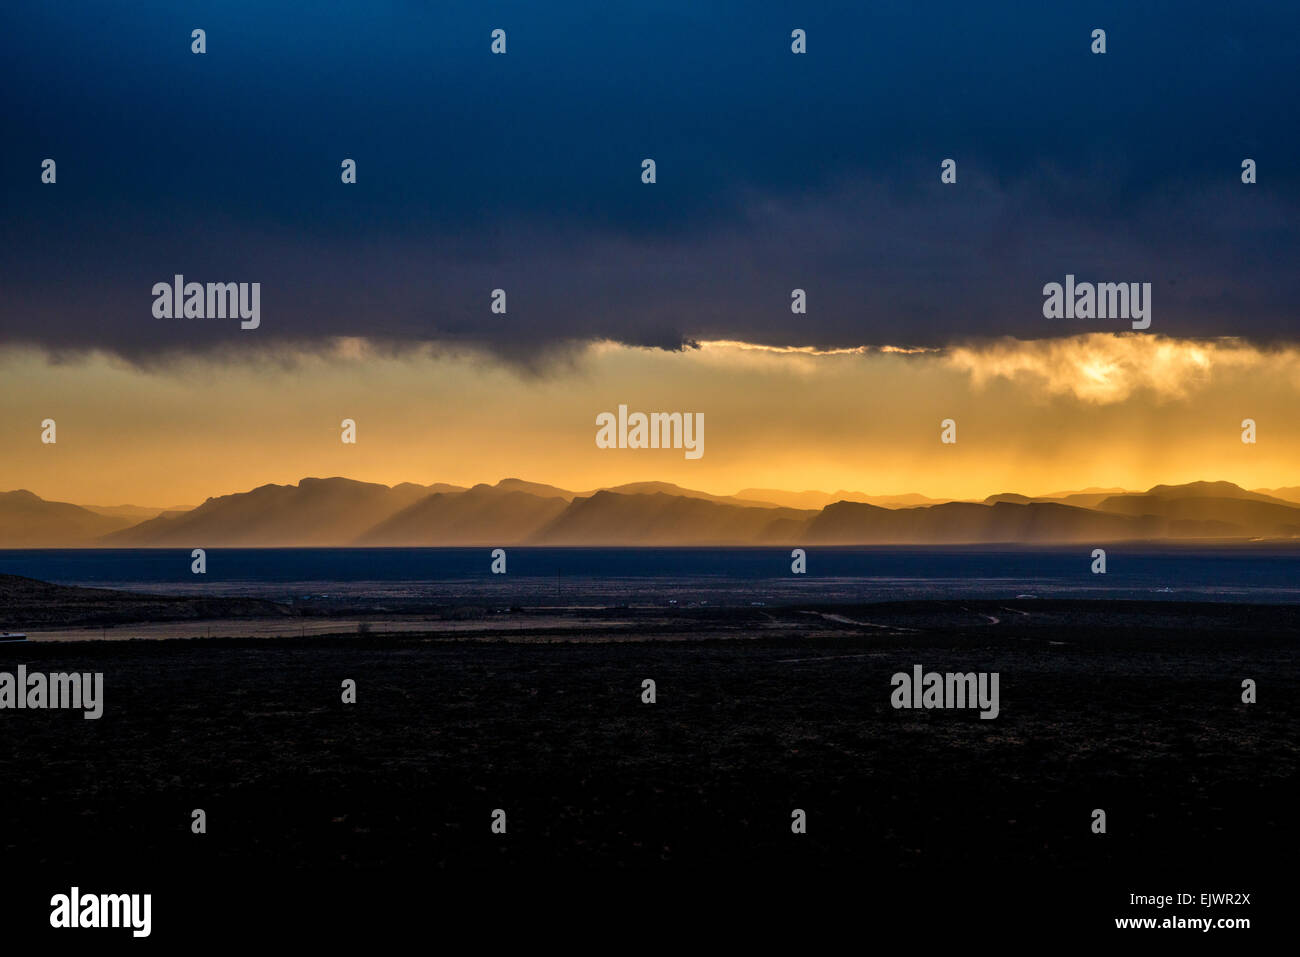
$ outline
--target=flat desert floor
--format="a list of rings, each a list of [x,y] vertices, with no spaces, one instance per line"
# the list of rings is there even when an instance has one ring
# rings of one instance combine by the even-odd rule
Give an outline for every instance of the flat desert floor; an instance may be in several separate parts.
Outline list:
[[[968,903],[1004,927],[1018,920],[1063,921],[1082,932],[1149,912],[1127,906],[1131,893],[1252,891],[1251,917],[1277,901],[1295,850],[1300,789],[1300,608],[1217,604],[1008,601],[791,608],[528,613],[467,625],[429,623],[425,630],[340,636],[31,642],[0,646],[0,670],[104,672],[105,716],[86,721],[78,711],[5,711],[0,747],[0,859],[9,889],[0,906],[7,927],[46,920],[49,895],[70,887],[151,890],[159,930],[242,906],[278,914],[276,899],[323,910],[428,893],[443,903],[520,884],[540,893],[557,886],[603,893],[756,887],[793,894],[824,885],[852,895],[879,920],[924,900],[927,915]],[[926,671],[999,673],[999,716],[982,721],[975,710],[894,710],[890,677],[920,664]],[[190,833],[193,809],[206,811],[207,834]],[[1257,681],[1258,703],[1241,702],[1243,679]],[[807,812],[807,834],[791,833],[792,810]],[[1106,811],[1107,834],[1092,834],[1092,811]],[[506,811],[507,833],[491,832],[493,810]],[[356,704],[341,701],[344,679],[356,681]],[[655,681],[656,703],[642,703],[643,680]]]

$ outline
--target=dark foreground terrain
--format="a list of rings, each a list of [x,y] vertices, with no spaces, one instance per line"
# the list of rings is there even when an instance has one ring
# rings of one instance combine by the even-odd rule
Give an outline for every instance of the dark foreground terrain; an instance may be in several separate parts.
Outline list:
[[[178,621],[222,617],[283,617],[289,613],[284,607],[269,601],[244,598],[217,597],[163,596],[108,589],[61,585],[9,574],[0,574],[0,632],[74,625],[111,627],[120,623],[144,621]]]
[[[42,931],[53,895],[75,884],[88,891],[152,892],[155,941],[276,935],[471,931],[482,944],[528,920],[566,924],[580,938],[616,914],[630,921],[608,941],[659,933],[682,917],[734,920],[749,932],[816,933],[825,917],[865,933],[952,934],[991,943],[1045,928],[1056,934],[1156,934],[1113,929],[1116,916],[1250,916],[1252,931],[1209,931],[1257,941],[1287,918],[1300,808],[1300,610],[1283,606],[1008,601],[736,610],[564,614],[552,626],[385,636],[380,625],[357,637],[0,644],[0,671],[103,671],[106,713],[95,722],[76,712],[0,711],[1,918],[8,934]],[[889,679],[917,664],[931,671],[998,671],[1001,715],[981,721],[975,711],[894,711]],[[1130,895],[1248,891],[1251,904],[1228,908],[1130,906]],[[1242,679],[1258,682],[1258,704],[1242,704]],[[792,809],[807,811],[807,834],[791,834]],[[194,808],[207,811],[207,834],[190,833]],[[1107,834],[1091,833],[1093,809],[1106,810]],[[357,703],[341,703],[343,679],[357,681]],[[657,703],[641,703],[644,678],[657,682]],[[507,834],[490,831],[495,808],[507,812]]]

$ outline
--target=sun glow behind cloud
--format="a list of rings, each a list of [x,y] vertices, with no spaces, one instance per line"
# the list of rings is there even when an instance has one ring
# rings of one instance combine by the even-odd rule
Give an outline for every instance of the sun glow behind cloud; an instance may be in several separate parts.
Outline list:
[[[1269,352],[1237,339],[1177,340],[1145,335],[1114,335],[1098,333],[1059,339],[1024,341],[1009,339],[952,348],[944,352],[944,359],[951,367],[966,372],[978,389],[997,377],[1022,384],[1030,394],[1069,395],[1086,403],[1105,404],[1122,402],[1143,389],[1159,400],[1182,398],[1209,384],[1215,375],[1243,369],[1265,367],[1292,373],[1300,369],[1300,351],[1293,347]]]
[[[1007,490],[1032,494],[1091,485],[1142,488],[1161,483],[1221,478],[1254,488],[1300,484],[1300,422],[1296,421],[1300,350],[1267,350],[1239,340],[1176,340],[1150,336],[1094,334],[1044,341],[984,340],[940,350],[788,348],[717,339],[674,351],[600,343],[577,349],[541,371],[526,372],[471,349],[436,345],[400,350],[361,338],[338,339],[330,347],[177,359],[141,367],[102,354],[62,355],[56,362],[33,350],[0,349],[0,490],[27,488],[47,498],[84,503],[170,505],[308,476],[342,475],[366,481],[470,484],[515,476],[581,490],[652,478],[728,495],[749,486],[976,498]],[[707,421],[704,458],[688,462],[679,451],[597,449],[595,416],[621,404],[643,411],[703,412]],[[58,420],[58,446],[41,446],[38,425],[46,416]],[[950,416],[958,421],[958,445],[939,444],[939,423]],[[1249,416],[1260,424],[1257,446],[1240,442],[1240,422]],[[338,441],[343,418],[358,422],[357,446]]]

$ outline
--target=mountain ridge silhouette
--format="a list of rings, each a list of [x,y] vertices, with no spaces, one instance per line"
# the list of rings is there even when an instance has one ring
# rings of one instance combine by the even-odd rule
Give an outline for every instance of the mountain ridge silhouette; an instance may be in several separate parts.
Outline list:
[[[796,508],[752,497],[760,489],[745,489],[734,496],[716,495],[655,480],[580,492],[514,478],[468,487],[444,483],[383,485],[340,477],[306,477],[294,485],[265,484],[247,491],[212,497],[188,511],[161,510],[151,518],[42,499],[26,489],[0,493],[0,547],[279,547],[539,545],[564,546],[854,545],[1019,543],[1043,544],[1140,540],[1284,540],[1300,537],[1300,502],[1222,481],[1159,485],[1140,493],[1095,489],[1036,498],[1006,491],[979,501],[939,500],[918,496],[870,496],[853,492],[814,508]],[[832,493],[781,493],[826,496]]]

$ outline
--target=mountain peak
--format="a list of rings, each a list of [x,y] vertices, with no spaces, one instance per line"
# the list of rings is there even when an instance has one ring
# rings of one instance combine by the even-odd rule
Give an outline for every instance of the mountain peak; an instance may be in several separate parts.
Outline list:
[[[0,496],[3,496],[11,502],[17,502],[21,501],[33,503],[43,502],[44,500],[31,491],[24,489],[19,489],[1,493]]]
[[[1154,486],[1145,494],[1156,495],[1208,495],[1220,497],[1245,497],[1257,494],[1249,492],[1232,482],[1199,480],[1176,485],[1163,484]]]

